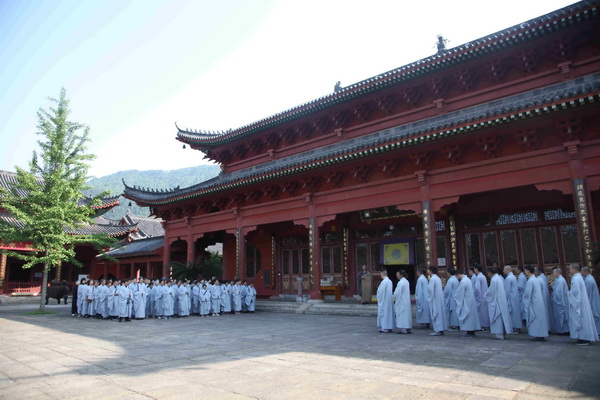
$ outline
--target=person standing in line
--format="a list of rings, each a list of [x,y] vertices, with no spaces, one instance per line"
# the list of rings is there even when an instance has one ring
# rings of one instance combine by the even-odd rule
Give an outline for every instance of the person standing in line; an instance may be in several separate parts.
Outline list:
[[[527,284],[523,296],[523,303],[528,331],[528,335],[532,336],[532,340],[537,341],[545,341],[548,336],[548,326],[546,308],[544,303],[542,290],[540,280],[535,277],[535,268],[529,265],[525,266],[525,274],[527,277]]]
[[[515,276],[510,266],[504,266],[504,272],[505,276],[504,283],[505,292],[510,313],[513,332],[518,333],[522,327],[521,295],[519,293],[517,278]]]
[[[201,289],[199,294],[200,304],[200,315],[201,317],[205,317],[209,316],[211,309],[211,294],[206,283],[204,283]]]
[[[446,320],[448,321],[448,326],[449,330],[458,330],[459,324],[459,320],[457,315],[456,306],[456,302],[454,298],[455,293],[458,286],[459,282],[456,276],[456,271],[453,267],[449,267],[447,271],[450,276],[447,281],[445,286],[443,290],[444,294],[444,300],[446,316]]]
[[[393,294],[393,299],[395,315],[396,327],[400,329],[399,334],[408,334],[412,333],[412,312],[409,281],[405,278],[406,272],[403,270],[399,270],[396,275],[399,281]]]
[[[237,280],[233,286],[232,290],[232,294],[233,310],[237,316],[240,314],[242,309],[241,298],[241,288],[242,288],[240,280]]]
[[[78,303],[78,290],[79,286],[83,280],[83,277],[82,280],[78,282],[76,281],[74,286],[73,287],[72,291],[71,308],[72,317],[74,317],[79,314],[78,313],[77,309]]]
[[[591,275],[589,267],[582,267],[581,272],[582,277],[584,278],[584,282],[592,310],[593,315],[597,331],[600,332],[600,295],[598,287],[595,278]]]
[[[463,338],[471,338],[475,337],[475,332],[481,330],[475,297],[474,296],[473,285],[469,277],[461,270],[457,272],[457,279],[460,281],[454,296],[457,307],[457,314],[459,321],[459,326],[461,331],[465,332]]]
[[[479,264],[474,264],[474,275],[475,273],[474,283],[475,287],[474,290],[479,316],[480,323],[483,331],[489,331],[489,316],[487,303],[485,297],[488,287],[487,279],[483,272],[483,267]]]
[[[437,274],[437,267],[432,265],[429,268],[430,277],[428,285],[427,298],[429,305],[431,320],[431,325],[434,331],[429,336],[442,336],[447,328],[447,324],[441,280]]]
[[[570,337],[576,340],[575,345],[586,346],[593,341],[598,341],[599,339],[590,302],[588,296],[584,280],[580,272],[582,268],[577,264],[570,264],[570,270],[572,275],[571,282],[571,288],[568,294],[569,304],[569,325]]]
[[[247,307],[249,313],[255,313],[256,297],[257,293],[253,283],[251,281],[248,286],[246,298]]]
[[[517,268],[518,271],[517,284],[518,289],[520,297],[521,305],[521,318],[524,323],[526,321],[525,310],[523,300],[523,296],[527,282],[527,277],[524,272],[524,268],[521,264]]]
[[[486,302],[488,306],[490,325],[490,332],[494,335],[496,339],[503,340],[505,339],[505,333],[509,334],[512,333],[512,322],[508,304],[504,288],[504,280],[500,273],[499,268],[495,267],[488,268],[488,274],[491,279],[490,284],[485,296]]]
[[[556,267],[553,271],[554,279],[552,290],[553,316],[551,316],[554,320],[554,332],[559,335],[569,335],[568,312],[569,307],[568,296],[568,287],[566,281],[562,275],[562,270]]]
[[[221,311],[221,289],[219,280],[215,280],[214,283],[210,289],[211,293],[211,297],[212,315],[215,316],[219,316]]]
[[[427,299],[428,283],[427,277],[427,273],[425,269],[417,270],[417,277],[418,277],[415,291],[416,307],[416,323],[420,324],[422,328],[430,328],[431,318],[429,308],[429,303]]]
[[[377,293],[378,308],[377,323],[381,333],[387,333],[392,332],[394,325],[394,310],[392,302],[392,283],[388,276],[387,271],[383,270],[380,273],[382,280],[378,288]]]
[[[548,280],[542,268],[538,267],[539,268],[535,268],[535,273],[536,277],[540,280],[547,316],[548,326],[548,332],[554,332],[553,320],[552,301],[550,293]]]

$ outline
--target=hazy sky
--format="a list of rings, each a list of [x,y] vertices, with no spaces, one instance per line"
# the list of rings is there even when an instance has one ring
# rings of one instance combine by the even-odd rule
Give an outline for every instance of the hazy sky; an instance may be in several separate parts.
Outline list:
[[[47,97],[57,97],[64,86],[71,101],[72,119],[90,125],[92,141],[88,150],[98,156],[92,164],[91,175],[101,176],[127,169],[174,169],[202,164],[202,152],[182,148],[182,144],[175,140],[175,122],[186,128],[216,130],[235,128],[332,92],[337,80],[344,86],[435,53],[436,35],[441,34],[450,40],[450,48],[572,3],[564,0],[525,1],[521,0],[488,1],[328,0],[235,1],[231,0],[144,0],[136,1],[114,0],[0,0],[0,170],[14,170],[15,164],[26,168],[36,141],[36,110],[49,105]]]

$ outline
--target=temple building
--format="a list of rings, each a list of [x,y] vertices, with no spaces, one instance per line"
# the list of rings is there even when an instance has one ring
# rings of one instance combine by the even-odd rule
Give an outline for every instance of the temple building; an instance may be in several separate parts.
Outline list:
[[[28,269],[21,268],[25,262],[5,254],[0,254],[0,294],[23,293],[39,293],[41,290],[43,267],[39,265]],[[95,214],[94,222],[68,233],[76,235],[104,234],[118,239],[122,239],[135,232],[138,228],[136,223],[116,225],[101,224],[102,215],[120,203],[118,194],[117,196],[103,198],[101,204],[91,206]],[[90,274],[94,260],[98,252],[92,245],[79,245],[75,247],[76,257],[85,267],[80,268],[69,263],[64,263],[58,268],[53,268],[49,273],[49,280],[74,282],[81,274],[86,275]],[[8,250],[24,252],[35,251],[32,243],[5,243],[0,239],[0,250]],[[0,171],[0,186],[8,190],[16,181],[16,173],[4,171]],[[0,219],[20,227],[20,222],[0,207]],[[82,197],[79,204],[89,204],[90,198]]]
[[[339,286],[346,297],[357,293],[357,272],[363,264],[373,272],[385,267],[393,278],[397,269],[406,269],[414,286],[416,269],[436,264],[442,271],[451,266],[462,269],[478,263],[484,266],[531,264],[547,271],[575,262],[591,266],[593,242],[598,240],[600,204],[600,24],[597,1],[583,1],[453,48],[445,48],[442,37],[436,54],[345,87],[338,85],[333,93],[239,128],[214,133],[178,128],[176,139],[222,165],[220,176],[186,188],[156,190],[125,184],[125,195],[164,220],[163,276],[167,276],[170,261],[190,262],[208,245],[222,242],[224,279],[240,278],[254,282],[260,296],[295,294],[299,284],[303,293],[319,298],[322,284]]]

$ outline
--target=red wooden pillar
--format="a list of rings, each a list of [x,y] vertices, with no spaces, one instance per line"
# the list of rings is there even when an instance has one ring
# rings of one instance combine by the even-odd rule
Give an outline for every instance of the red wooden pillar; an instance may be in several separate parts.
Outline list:
[[[195,262],[196,256],[196,248],[192,232],[192,218],[188,216],[187,221],[188,228],[187,245],[187,263],[191,263]]]
[[[426,179],[426,171],[423,170],[415,172],[421,193],[421,205],[422,211],[421,215],[426,265],[427,268],[431,265],[437,265],[437,250],[435,234],[435,218],[434,213],[431,207],[431,203],[430,188]]]
[[[163,259],[162,277],[169,277],[169,267],[171,252],[169,239],[166,235],[165,237]]]
[[[4,293],[5,292],[5,288],[4,288],[6,280],[7,259],[7,255],[5,254],[0,254],[0,293]]]
[[[320,299],[321,262],[320,264],[321,254],[319,228],[315,217],[309,217],[309,238],[311,265],[310,285],[311,291],[311,298],[316,299]]]

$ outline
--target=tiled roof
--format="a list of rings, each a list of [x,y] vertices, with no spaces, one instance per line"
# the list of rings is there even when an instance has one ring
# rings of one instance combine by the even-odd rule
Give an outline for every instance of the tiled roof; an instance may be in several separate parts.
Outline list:
[[[598,0],[585,0],[492,34],[420,60],[359,82],[343,88],[339,91],[263,119],[237,129],[219,132],[208,132],[182,129],[178,128],[177,139],[199,148],[204,149],[229,143],[238,139],[331,107],[359,97],[420,76],[438,71],[442,69],[516,45],[586,21],[598,20]]]
[[[93,223],[89,223],[77,229],[66,228],[65,230],[68,234],[77,235],[83,235],[106,234],[107,236],[114,237],[123,236],[138,229],[136,225],[102,225]],[[24,224],[13,216],[7,213],[0,213],[0,219],[8,223],[21,229],[25,227]]]
[[[153,237],[164,236],[164,229],[162,224],[163,220],[159,218],[151,217],[144,217],[132,215],[128,210],[126,214],[121,221],[122,224],[136,225],[139,228],[136,234],[143,238],[148,237]]]
[[[119,200],[120,194],[115,196],[102,198],[100,204],[96,205],[90,205],[92,198],[88,197],[83,197],[78,200],[78,206],[87,205],[96,210],[102,209],[111,208],[119,204]],[[0,170],[0,186],[7,190],[11,190],[11,188],[17,181],[17,174],[14,172],[4,171]],[[23,197],[25,197],[29,194],[26,191],[19,190],[18,194]],[[38,181],[41,185],[42,180],[38,178]]]
[[[217,177],[187,188],[158,191],[125,185],[125,196],[141,204],[158,205],[174,203],[197,197],[208,196],[231,189],[242,189],[247,186],[273,179],[283,178],[319,168],[332,166],[370,156],[438,140],[512,122],[547,114],[560,110],[585,105],[598,100],[600,91],[600,74],[594,74],[557,84],[456,111],[420,121],[399,126],[308,151],[230,173],[222,173]]]
[[[105,255],[109,255],[115,258],[122,258],[154,254],[154,251],[163,247],[164,245],[164,239],[163,235],[158,237],[154,237],[136,240],[122,247],[113,249],[96,257],[101,258]]]

